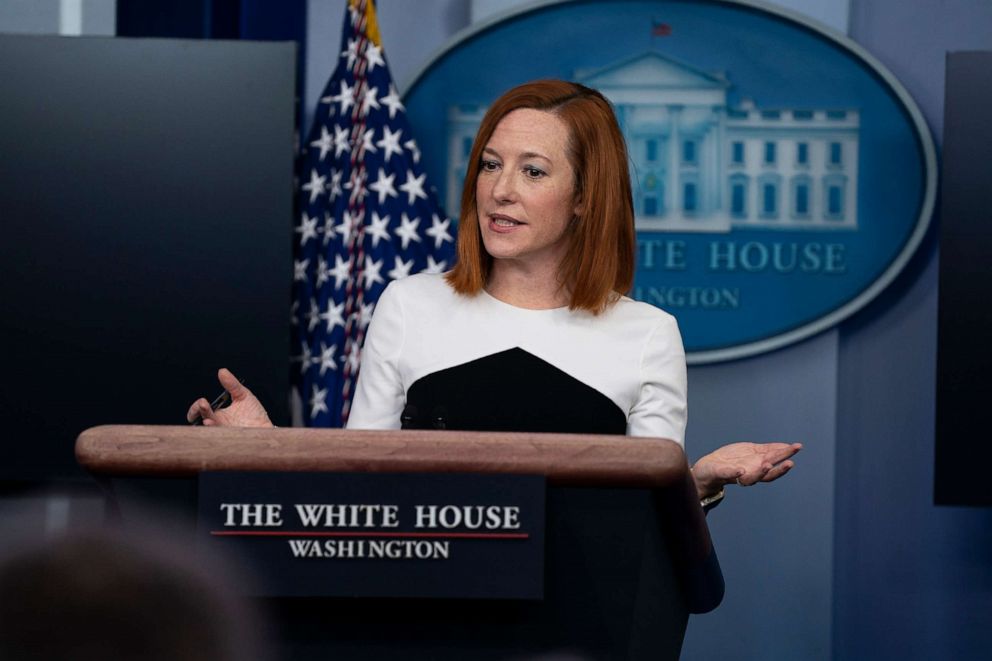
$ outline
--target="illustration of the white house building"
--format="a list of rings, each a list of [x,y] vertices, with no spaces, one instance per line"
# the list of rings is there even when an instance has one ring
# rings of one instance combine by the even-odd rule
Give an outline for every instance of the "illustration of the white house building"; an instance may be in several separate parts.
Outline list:
[[[597,70],[577,70],[575,80],[600,90],[614,105],[629,148],[637,230],[654,231],[692,231],[727,232],[737,228],[788,229],[856,229],[859,116],[857,109],[759,108],[747,99],[731,109],[727,99],[730,84],[725,75],[706,73],[653,51]],[[486,107],[460,105],[449,109],[447,208],[455,214],[472,142]]]

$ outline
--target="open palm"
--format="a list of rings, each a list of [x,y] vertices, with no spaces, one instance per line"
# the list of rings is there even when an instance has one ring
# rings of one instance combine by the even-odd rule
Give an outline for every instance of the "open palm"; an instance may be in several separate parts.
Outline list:
[[[742,486],[748,486],[761,482],[770,482],[786,474],[795,464],[790,458],[803,447],[798,443],[760,443],[740,442],[726,445],[703,457],[694,465],[692,470],[701,498],[717,493],[724,485],[736,482]]]

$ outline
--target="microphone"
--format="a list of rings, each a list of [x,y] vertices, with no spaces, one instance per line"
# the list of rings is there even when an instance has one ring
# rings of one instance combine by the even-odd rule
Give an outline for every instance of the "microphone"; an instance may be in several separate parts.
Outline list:
[[[416,405],[407,403],[402,411],[400,418],[401,424],[401,429],[432,429],[443,430],[448,429],[449,425],[447,408],[442,405],[435,406],[429,418],[420,415],[419,411]]]
[[[422,428],[418,423],[418,412],[417,407],[412,404],[407,404],[404,408],[401,414],[401,429],[415,429]]]
[[[434,408],[432,418],[432,425],[434,429],[441,430],[447,429],[448,425],[447,418],[447,409],[443,406],[439,405]]]

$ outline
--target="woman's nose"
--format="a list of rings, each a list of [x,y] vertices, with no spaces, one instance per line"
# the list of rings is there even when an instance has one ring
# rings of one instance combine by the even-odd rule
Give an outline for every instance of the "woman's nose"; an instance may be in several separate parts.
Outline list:
[[[515,193],[512,174],[505,169],[497,173],[493,184],[492,193],[494,199],[499,202],[508,202],[513,201]]]

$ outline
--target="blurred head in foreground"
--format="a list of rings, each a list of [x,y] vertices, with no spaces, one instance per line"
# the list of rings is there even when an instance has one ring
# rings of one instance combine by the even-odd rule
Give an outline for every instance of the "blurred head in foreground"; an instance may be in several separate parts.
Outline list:
[[[161,539],[140,538],[98,529],[26,546],[0,560],[0,657],[3,661],[72,659],[139,660],[145,661],[261,659],[258,620],[216,575],[195,563],[185,552]]]

